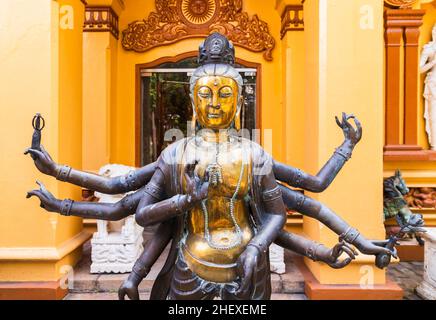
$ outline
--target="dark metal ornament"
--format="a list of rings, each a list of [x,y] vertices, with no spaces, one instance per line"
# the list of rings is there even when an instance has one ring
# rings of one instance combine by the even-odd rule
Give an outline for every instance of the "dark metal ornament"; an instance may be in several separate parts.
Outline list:
[[[235,62],[235,50],[233,44],[223,35],[219,33],[215,32],[208,36],[204,42],[200,45],[199,50],[199,54],[198,61],[199,65],[212,64],[212,63],[219,64],[227,64],[233,66]]]
[[[41,144],[41,132],[42,130],[45,126],[45,119],[40,115],[42,114],[38,113],[33,117],[32,122],[32,127],[34,128],[34,132],[32,136],[32,139],[31,148],[37,150],[41,151],[40,142]],[[32,154],[31,155],[32,159],[35,160],[36,156]]]

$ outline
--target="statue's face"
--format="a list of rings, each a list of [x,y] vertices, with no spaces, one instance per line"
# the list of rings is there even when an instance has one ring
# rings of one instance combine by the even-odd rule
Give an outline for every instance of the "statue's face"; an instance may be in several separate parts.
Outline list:
[[[218,76],[207,76],[199,79],[195,86],[193,94],[194,103],[198,121],[203,127],[216,130],[229,128],[236,115],[238,102],[238,85],[234,79]]]

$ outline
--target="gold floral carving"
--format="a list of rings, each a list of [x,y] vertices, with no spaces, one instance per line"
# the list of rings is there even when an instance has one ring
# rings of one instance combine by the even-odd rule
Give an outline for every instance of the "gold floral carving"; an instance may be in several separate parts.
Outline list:
[[[418,2],[418,0],[385,0],[385,4],[386,4],[393,7],[400,8],[411,8],[414,4]]]
[[[275,40],[269,32],[268,25],[256,15],[250,16],[242,10],[243,4],[242,0],[155,0],[156,12],[151,12],[147,19],[132,22],[122,33],[122,45],[124,49],[139,52],[144,52],[158,46],[166,45],[177,42],[183,39],[209,35],[213,32],[219,32],[227,36],[234,44],[254,52],[263,52],[264,59],[272,61],[272,52],[275,46]]]

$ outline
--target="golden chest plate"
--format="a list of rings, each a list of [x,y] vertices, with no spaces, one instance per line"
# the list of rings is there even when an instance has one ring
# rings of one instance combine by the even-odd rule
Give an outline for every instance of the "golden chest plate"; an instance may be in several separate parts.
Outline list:
[[[208,197],[205,203],[196,205],[188,214],[186,227],[187,233],[182,245],[182,252],[190,269],[203,279],[215,282],[232,282],[236,277],[235,264],[237,259],[254,235],[250,220],[248,209],[244,199],[250,191],[251,178],[251,158],[241,143],[224,143],[218,144],[192,140],[187,145],[182,160],[180,171],[183,191],[186,192],[186,184],[183,177],[184,168],[186,164],[198,161],[195,171],[198,176],[203,179],[208,168],[218,166],[221,172],[219,180],[216,185],[210,183]]]

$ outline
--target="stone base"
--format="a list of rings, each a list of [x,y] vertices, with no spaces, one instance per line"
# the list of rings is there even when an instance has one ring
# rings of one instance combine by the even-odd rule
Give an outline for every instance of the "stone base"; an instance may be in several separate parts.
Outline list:
[[[133,233],[127,239],[121,232],[112,232],[103,237],[96,232],[91,240],[92,250],[92,262],[90,270],[91,273],[127,273],[131,271],[136,260],[143,250],[142,241],[142,228],[140,229],[135,227],[135,232]]]
[[[68,293],[68,288],[62,288],[59,282],[53,281],[48,282],[0,282],[0,300],[60,300],[64,298]]]
[[[305,282],[305,293],[309,300],[403,300],[403,290],[394,282],[388,280],[385,285],[375,285],[371,288],[363,288],[359,285],[328,285],[322,284],[317,280],[306,266],[302,258],[300,258],[295,260],[295,264],[303,275]]]
[[[96,263],[92,263],[90,268],[90,272],[93,273],[130,273],[133,267],[134,263],[133,261],[133,263],[125,264],[101,263],[103,264]]]
[[[425,299],[432,300],[436,300],[436,228],[426,228],[427,232],[422,235],[425,241],[425,252],[424,271],[424,275],[423,280],[416,290],[418,295]]]
[[[422,282],[415,290],[418,295],[422,298],[428,300],[436,300],[436,288],[425,282]]]

